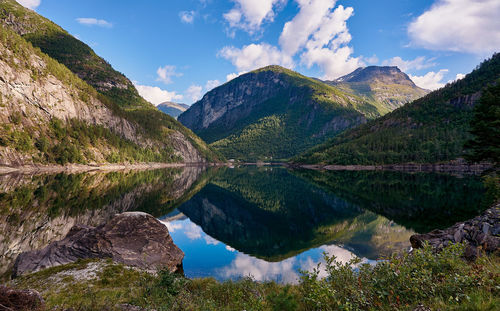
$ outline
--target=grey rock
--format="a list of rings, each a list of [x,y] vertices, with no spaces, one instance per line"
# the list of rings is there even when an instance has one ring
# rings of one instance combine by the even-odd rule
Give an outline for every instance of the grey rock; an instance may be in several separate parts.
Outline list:
[[[138,212],[128,212],[117,215],[108,222],[98,227],[74,226],[69,232],[64,239],[50,244],[43,249],[21,253],[14,262],[13,277],[51,267],[70,263],[79,259],[90,258],[111,258],[116,262],[144,269],[151,270],[166,268],[173,272],[181,268],[184,253],[174,244],[166,226],[149,214]]]
[[[466,243],[465,257],[469,260],[475,260],[482,249],[488,253],[494,252],[500,248],[500,203],[483,212],[480,216],[461,223],[458,223],[451,227],[444,230],[434,230],[426,234],[417,234],[410,237],[410,242],[413,248],[422,248],[427,241],[437,252],[452,243]]]

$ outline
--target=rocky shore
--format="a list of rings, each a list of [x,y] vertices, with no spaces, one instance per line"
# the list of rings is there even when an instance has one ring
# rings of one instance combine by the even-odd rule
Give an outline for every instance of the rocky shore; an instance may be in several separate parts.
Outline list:
[[[410,241],[413,248],[422,248],[425,242],[427,242],[438,251],[453,243],[466,243],[465,255],[466,259],[473,261],[483,252],[492,253],[500,249],[500,203],[497,204],[485,211],[481,215],[469,220],[455,224],[451,227],[444,230],[434,230],[426,234],[417,234],[410,237]]]
[[[104,164],[100,165],[82,164],[77,164],[59,165],[55,164],[51,165],[35,165],[37,164],[20,166],[0,166],[0,175],[7,174],[42,174],[65,173],[78,173],[94,171],[110,171],[133,170],[144,170],[193,166],[202,166],[225,165],[225,163],[206,163],[202,162],[198,163],[162,163],[153,162],[149,163],[121,164]]]
[[[76,225],[70,231],[64,239],[52,243],[42,249],[22,253],[17,257],[14,267],[12,276],[16,277],[26,273],[35,272],[47,268],[62,265],[73,262],[79,259],[94,258],[110,258],[115,262],[148,270],[154,270],[166,268],[172,272],[182,269],[182,262],[184,254],[174,243],[166,226],[150,215],[142,212],[128,212],[117,215],[106,223],[97,227],[92,227]]]
[[[432,172],[453,173],[457,172],[467,174],[479,174],[487,170],[492,168],[492,165],[488,163],[468,164],[463,161],[458,160],[456,161],[451,161],[447,163],[409,163],[397,164],[375,165],[313,165],[294,163],[287,164],[286,166],[293,168],[297,168],[317,170],[343,171],[386,170],[409,172]]]

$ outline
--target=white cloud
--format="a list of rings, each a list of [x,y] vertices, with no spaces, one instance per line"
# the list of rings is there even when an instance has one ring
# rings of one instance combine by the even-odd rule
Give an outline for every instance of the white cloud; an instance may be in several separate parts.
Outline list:
[[[194,22],[194,18],[195,12],[193,11],[183,11],[179,13],[179,16],[182,22],[184,23],[191,24]]]
[[[462,79],[467,75],[460,73],[456,74],[456,75],[455,79],[450,80],[446,83],[452,83],[458,80]]]
[[[215,88],[220,85],[221,85],[221,82],[218,80],[211,80],[207,81],[207,82],[205,86],[205,89],[207,92]]]
[[[388,66],[397,66],[401,71],[406,72],[413,69],[419,70],[435,66],[436,64],[422,56],[416,58],[412,60],[403,60],[401,57],[397,56],[388,60],[384,60],[381,65]]]
[[[17,2],[25,7],[30,9],[33,10],[37,8],[40,5],[41,1],[42,0],[17,0]]]
[[[227,75],[226,76],[226,81],[228,81],[232,80],[245,73],[246,72],[240,72],[238,73],[231,73]]]
[[[500,1],[496,0],[437,0],[432,7],[414,20],[408,27],[408,33],[412,41],[413,45],[422,47],[433,50],[442,50],[483,54],[484,53],[491,53],[500,50]]]
[[[184,233],[190,240],[194,240],[198,239],[202,237],[202,231],[200,227],[193,223],[190,223],[186,225],[184,229],[185,229]]]
[[[145,99],[155,105],[168,101],[179,101],[183,99],[183,95],[178,94],[174,91],[167,91],[157,87],[137,84],[137,82],[133,82],[140,95]]]
[[[175,222],[165,221],[159,220],[161,223],[165,225],[170,233],[177,231],[177,230],[182,229],[183,226],[181,222]]]
[[[353,15],[353,9],[349,7],[345,8],[341,5],[335,8],[335,0],[296,0],[299,5],[300,11],[293,19],[285,24],[279,39],[280,48],[264,43],[247,45],[242,48],[226,47],[219,52],[219,56],[223,57],[231,61],[238,71],[249,71],[266,65],[275,64],[290,68],[294,67],[294,56],[300,53],[301,62],[309,68],[314,65],[318,65],[323,70],[325,79],[333,79],[353,71],[364,64],[361,58],[352,57],[353,49],[347,45],[352,39],[345,22]]]
[[[257,281],[279,280],[285,283],[297,283],[299,278],[298,274],[293,267],[297,260],[293,257],[280,262],[268,262],[264,260],[252,257],[238,252],[233,262],[228,266],[223,268],[220,272],[225,278],[236,278],[250,276]]]
[[[345,8],[340,4],[334,11],[335,1],[331,0],[300,0],[301,4],[301,9],[298,15],[291,21],[285,24],[280,40],[283,50],[289,53],[294,53],[305,45],[306,51],[301,54],[301,61],[309,68],[316,64],[323,70],[324,74],[322,78],[330,80],[351,72],[364,64],[361,58],[352,57],[353,49],[347,45],[352,38],[347,27],[347,21],[354,13],[353,8],[349,7]],[[294,39],[294,32],[300,32],[298,38]]]
[[[113,26],[112,23],[102,19],[90,18],[77,18],[76,21],[81,24],[83,25],[92,26],[98,26],[103,27],[110,28]]]
[[[229,27],[242,29],[251,34],[253,34],[260,30],[261,26],[264,21],[273,21],[275,14],[274,9],[280,9],[286,2],[286,0],[233,0],[235,3],[235,7],[223,15],[224,19],[229,23]]]
[[[159,67],[157,70],[157,74],[158,76],[157,81],[160,81],[166,84],[168,84],[172,83],[172,77],[178,77],[182,76],[182,73],[177,73],[176,71],[176,67],[171,65],[166,65],[163,67]]]
[[[208,235],[206,235],[205,234],[204,239],[208,246],[209,245],[215,245],[219,244],[219,241],[213,238]]]
[[[203,90],[202,86],[196,85],[191,85],[186,91],[185,93],[188,98],[193,102],[197,101],[197,100],[201,99],[202,95],[202,90]]]
[[[293,68],[294,65],[292,57],[283,53],[277,47],[264,43],[259,44],[252,44],[245,46],[241,49],[233,47],[224,47],[218,54],[218,55],[231,61],[238,71],[245,72],[269,65],[280,65],[289,68]]]
[[[417,76],[409,75],[409,76],[414,83],[418,86],[425,89],[431,90],[435,90],[444,86],[445,84],[442,80],[444,76],[448,71],[447,69],[442,69],[437,72],[432,72],[434,71],[429,72],[423,76]]]
[[[364,59],[362,60],[369,64],[377,64],[379,61],[378,57],[374,54],[373,56],[369,57],[365,57],[361,58]]]

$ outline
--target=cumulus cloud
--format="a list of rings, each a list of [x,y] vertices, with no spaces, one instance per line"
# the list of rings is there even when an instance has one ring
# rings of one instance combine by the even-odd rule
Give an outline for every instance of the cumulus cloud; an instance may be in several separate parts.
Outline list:
[[[252,44],[240,48],[226,47],[219,52],[219,56],[223,57],[231,61],[239,71],[243,72],[255,69],[266,65],[275,64],[290,68],[295,66],[293,59],[296,55],[300,55],[301,62],[309,68],[314,65],[318,65],[324,72],[324,79],[333,79],[353,71],[364,64],[361,58],[352,57],[353,49],[347,45],[352,40],[346,22],[353,14],[353,10],[350,6],[346,8],[341,5],[335,8],[336,0],[296,0],[300,9],[298,14],[290,21],[285,24],[279,39],[280,48],[266,43]]]
[[[205,89],[207,92],[215,88],[220,85],[221,85],[221,82],[218,80],[211,80],[207,81],[207,82],[205,86]]]
[[[168,101],[179,101],[183,99],[183,95],[178,94],[174,91],[170,91],[164,90],[158,87],[153,86],[141,85],[137,84],[137,82],[133,82],[140,95],[145,99],[155,105]]]
[[[17,2],[25,7],[33,10],[35,9],[40,5],[41,1],[42,0],[17,0]]]
[[[412,60],[403,60],[401,57],[397,56],[388,60],[384,60],[381,65],[388,66],[397,66],[401,71],[406,72],[413,69],[419,70],[435,66],[436,64],[422,56],[416,58]]]
[[[299,278],[298,274],[294,268],[296,262],[296,258],[290,258],[280,262],[268,262],[264,260],[252,257],[238,252],[234,261],[228,266],[222,269],[220,272],[225,278],[236,278],[248,276],[252,277],[257,281],[279,280],[285,283],[297,283]]]
[[[160,81],[166,84],[168,84],[172,83],[172,77],[178,77],[182,76],[182,73],[177,73],[176,71],[176,67],[171,65],[167,65],[163,67],[159,67],[157,70],[157,77],[158,75],[157,81]]]
[[[184,23],[191,24],[194,22],[194,18],[195,12],[193,11],[183,11],[179,13],[179,17],[182,22]]]
[[[446,83],[452,83],[458,80],[462,79],[467,75],[460,73],[456,74],[456,75],[455,79],[450,80]]]
[[[242,47],[244,48],[225,47],[220,51],[218,55],[231,61],[234,66],[241,72],[245,72],[259,68],[268,65],[274,64],[281,65],[288,68],[293,68],[294,65],[292,57],[283,53],[276,47],[263,42],[262,44],[252,44]]]
[[[187,237],[191,240],[195,240],[201,238],[202,236],[202,231],[200,227],[193,223],[188,223],[184,228],[184,232]]]
[[[90,26],[96,26],[110,28],[113,26],[112,23],[102,19],[90,18],[77,18],[76,21],[81,24],[83,25]]]
[[[414,83],[418,86],[425,89],[431,90],[435,90],[444,86],[445,84],[446,83],[442,82],[444,75],[449,71],[446,69],[442,69],[437,72],[432,72],[434,71],[429,72],[422,76],[417,76],[409,75],[409,76]]]
[[[494,52],[500,50],[500,1],[496,0],[437,0],[432,7],[414,20],[408,27],[408,33],[411,39],[413,45],[433,50],[441,50],[474,53],[481,54]]]
[[[193,102],[197,101],[197,100],[201,99],[203,93],[202,92],[203,89],[202,86],[196,85],[191,85],[186,91],[185,93],[187,98],[188,98]]]
[[[253,34],[260,30],[262,24],[266,21],[273,21],[275,14],[275,9],[278,9],[286,3],[286,0],[233,0],[235,3],[235,7],[223,15],[224,19],[229,23],[229,27],[242,29],[251,34]]]

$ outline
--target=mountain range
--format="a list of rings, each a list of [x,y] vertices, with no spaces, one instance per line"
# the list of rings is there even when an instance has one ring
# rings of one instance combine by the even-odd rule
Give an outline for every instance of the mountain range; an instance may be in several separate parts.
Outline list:
[[[194,134],[168,115],[162,113],[141,97],[129,79],[115,70],[103,59],[96,55],[92,49],[49,20],[11,0],[0,0],[0,118],[3,129],[0,133],[0,164],[13,166],[36,163],[93,163],[158,161],[167,162],[204,162],[218,159],[208,146]]]
[[[500,83],[500,54],[497,53],[481,64],[473,71],[461,79],[449,84],[382,117],[345,132],[326,143],[315,147],[293,160],[302,163],[341,164],[386,164],[416,162],[421,163],[429,163],[454,160],[466,156],[468,151],[464,148],[466,142],[471,138],[470,129],[470,123],[474,115],[474,108],[478,102],[484,90],[489,86]]]
[[[418,88],[407,76],[395,67],[376,67],[360,68],[342,80],[325,83],[317,79],[313,79],[279,66],[268,66],[240,76],[223,85],[212,90],[178,117],[179,121],[193,131],[226,157],[244,160],[258,160],[285,159],[298,154],[317,144],[321,143],[343,131],[376,118],[411,100],[426,94],[425,90]]]

